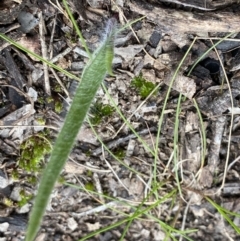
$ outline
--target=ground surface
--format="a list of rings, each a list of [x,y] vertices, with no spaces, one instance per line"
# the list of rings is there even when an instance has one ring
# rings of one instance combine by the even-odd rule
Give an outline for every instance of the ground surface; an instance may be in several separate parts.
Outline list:
[[[172,237],[167,237],[168,226],[180,230],[196,230],[187,235],[193,240],[240,240],[240,217],[228,214],[228,220],[219,211],[221,207],[233,213],[240,213],[239,146],[240,114],[239,103],[240,97],[238,33],[234,33],[229,41],[224,41],[208,52],[189,74],[192,65],[220,38],[226,36],[228,31],[234,31],[223,24],[222,12],[226,11],[233,20],[239,16],[234,12],[239,6],[222,6],[205,5],[187,6],[184,0],[182,5],[157,4],[153,1],[142,2],[132,1],[100,1],[89,0],[87,5],[84,1],[69,1],[72,10],[89,48],[93,52],[100,44],[106,31],[105,27],[109,18],[116,18],[120,28],[129,20],[134,20],[144,15],[147,17],[139,21],[117,35],[115,42],[115,57],[113,61],[114,76],[107,76],[104,83],[116,104],[141,138],[136,137],[115,110],[108,116],[97,115],[103,111],[102,106],[113,105],[102,89],[98,92],[94,106],[90,113],[90,118],[95,124],[95,131],[122,163],[104,150],[89,125],[85,123],[77,138],[76,144],[58,183],[54,191],[41,228],[36,240],[81,240],[91,233],[119,222],[134,213],[138,207],[150,209],[132,222],[122,240],[188,240],[172,230]],[[37,165],[36,170],[31,169],[33,155],[47,149],[45,140],[53,142],[62,124],[77,85],[77,81],[44,65],[39,61],[1,40],[0,69],[1,93],[0,119],[1,123],[0,136],[1,149],[0,168],[0,240],[23,240],[29,214],[33,201],[32,197],[36,192],[41,170]],[[13,3],[1,6],[0,15],[1,33],[5,33],[10,38],[75,75],[80,76],[88,58],[70,22],[57,2],[53,1],[54,5],[46,1],[24,1],[19,5]],[[120,240],[129,222],[123,222],[114,228],[91,236],[86,240],[99,240],[103,241]],[[151,148],[156,144],[159,121],[162,111],[164,111],[157,154],[155,159],[143,142]],[[175,72],[186,52],[196,36],[198,37],[179,70],[168,96],[168,89]],[[191,22],[215,26],[210,34],[205,28],[198,30],[191,28]],[[182,102],[178,117],[178,130],[175,132],[177,107],[180,94]],[[153,87],[158,86],[157,90],[147,99],[141,95]],[[141,89],[131,84],[136,76],[142,85]],[[159,188],[152,195],[151,191],[155,184]],[[218,207],[218,211],[209,200],[213,200]],[[214,13],[205,10],[217,7]],[[181,189],[180,194],[176,177],[178,177]],[[163,13],[168,20],[163,24]],[[177,145],[173,140],[178,136]],[[190,32],[182,31],[188,27]],[[167,106],[163,106],[168,97]],[[47,154],[41,164],[47,160]],[[30,164],[30,171],[25,170]],[[23,156],[24,150],[28,155]],[[200,18],[204,14],[206,19]]]

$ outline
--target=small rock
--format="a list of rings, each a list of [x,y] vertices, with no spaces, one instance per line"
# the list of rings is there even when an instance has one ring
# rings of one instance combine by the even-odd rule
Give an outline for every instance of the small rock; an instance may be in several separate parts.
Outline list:
[[[72,230],[73,232],[77,227],[78,225],[74,218],[69,218],[67,221],[68,228]]]
[[[0,177],[0,188],[2,189],[8,186],[9,184],[8,180],[5,178],[1,176]]]
[[[10,199],[12,199],[14,201],[20,201],[21,199],[20,193],[21,189],[21,188],[16,186],[12,191],[11,196],[10,194]]]
[[[6,232],[8,230],[9,224],[10,223],[5,222],[3,223],[1,223],[0,226],[0,232]]]
[[[151,36],[149,42],[150,40],[150,44],[155,48],[156,48],[161,38],[161,34],[159,33],[160,32],[154,31]]]
[[[22,11],[19,15],[18,18],[19,23],[20,21],[21,26],[20,28],[22,32],[27,33],[29,32],[38,25],[39,21],[37,18],[36,18],[29,12]]]
[[[38,237],[37,235],[36,241],[43,241],[47,239],[45,239],[46,237],[46,233],[41,233]],[[0,239],[0,241],[1,241],[1,240]]]
[[[143,45],[130,45],[126,47],[115,48],[115,54],[121,56],[126,62],[130,62],[130,60],[134,58],[135,55],[142,51],[143,47]]]
[[[26,204],[20,208],[19,208],[15,211],[20,214],[23,213],[28,213],[30,211],[30,207],[31,205],[27,203],[28,204]]]
[[[148,81],[153,82],[151,83],[155,83],[156,82],[156,78],[155,71],[153,69],[149,70],[145,69],[142,69],[142,77]]]
[[[97,222],[93,224],[91,223],[86,223],[87,227],[88,227],[88,231],[93,231],[98,230],[101,226],[99,222]]]
[[[198,205],[192,205],[191,204],[190,209],[193,213],[195,217],[203,217],[204,213],[204,209],[202,208]]]
[[[31,78],[32,76],[33,83],[36,83],[38,79],[39,80],[43,75],[43,71],[40,69],[37,69],[33,70],[32,74]]]
[[[98,141],[95,135],[91,129],[86,127],[87,126],[82,126],[82,127],[79,132],[77,138],[80,141],[92,144],[93,145],[97,145]]]
[[[37,91],[35,90],[31,87],[30,87],[28,91],[28,95],[34,102],[37,101],[38,95]]]
[[[153,230],[153,236],[155,241],[160,241],[164,240],[166,236],[164,232],[160,230]]]
[[[141,236],[142,236],[147,239],[147,237],[148,239],[150,235],[150,231],[146,229],[142,229],[141,232]]]

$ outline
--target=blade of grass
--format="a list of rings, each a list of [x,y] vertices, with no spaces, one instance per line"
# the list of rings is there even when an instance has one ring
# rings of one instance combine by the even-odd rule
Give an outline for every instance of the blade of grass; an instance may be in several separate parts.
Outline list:
[[[96,235],[107,231],[117,227],[127,222],[132,222],[133,220],[138,218],[143,215],[148,215],[148,212],[154,208],[158,206],[163,202],[171,197],[176,191],[177,190],[173,190],[173,191],[167,194],[163,197],[157,201],[153,204],[146,208],[142,209],[141,210],[142,205],[138,206],[137,208],[133,206],[132,208],[136,210],[135,211],[131,216],[117,222],[109,226],[105,227],[93,232],[78,240],[79,241],[83,241],[88,239]],[[177,233],[180,235],[181,235],[188,240],[192,240],[186,236],[186,234],[197,230],[193,230],[189,231],[190,230],[185,231],[181,231],[174,228],[173,228],[162,221],[161,220],[157,220],[157,223],[158,221],[160,225],[165,231],[168,230],[172,232]],[[173,238],[172,234],[170,237]]]
[[[106,87],[103,84],[102,86],[108,98],[111,102],[111,103],[116,110],[117,112],[125,123],[138,139],[147,151],[149,151],[153,156],[154,154],[153,150],[147,145],[147,144],[139,135],[134,129],[131,125],[131,124],[124,116],[120,110],[117,106],[115,102],[108,92]]]
[[[181,110],[181,106],[182,94],[180,94],[178,98],[178,102],[176,112],[174,128],[174,165],[175,177],[180,196],[183,198],[181,188],[178,172],[178,139],[179,122],[179,118]]]
[[[211,198],[206,197],[205,198],[211,205],[217,209],[217,210],[222,216],[229,224],[239,235],[240,233],[240,228],[234,224],[234,223],[227,214],[228,213],[235,216],[239,216],[235,214],[231,212],[230,212],[224,208],[220,206],[210,199]]]
[[[220,57],[216,49],[216,46],[229,37],[235,33],[230,33],[216,43],[211,46],[194,64],[190,70],[187,75],[188,76],[190,75],[192,71],[199,62],[213,49],[215,49],[219,59],[225,78],[226,79],[230,95],[231,105],[232,109],[233,107],[233,100],[231,88],[227,77],[226,72],[224,69],[224,67]],[[225,163],[225,167],[224,171],[223,180],[221,185],[218,191],[222,191],[220,190],[223,189],[224,186],[227,173],[227,168],[229,160],[230,150],[231,136],[233,121],[233,114],[231,114],[231,118],[229,130],[229,138],[227,150],[227,155]]]
[[[231,145],[231,141],[233,128],[234,116],[233,112],[231,112],[230,119],[229,131],[228,138],[227,152],[225,160],[224,171],[222,183],[219,189],[220,190],[222,190],[224,187],[226,179],[228,167],[229,159],[230,159]],[[233,109],[234,107],[234,103],[231,86],[225,69],[224,66],[223,62],[217,50],[214,45],[214,49],[217,55],[224,75],[224,77],[222,81],[222,86],[223,88],[224,79],[225,79],[227,84],[230,97],[231,108]],[[211,40],[212,44],[214,43]]]
[[[107,71],[106,65],[101,63],[105,57],[107,48],[114,38],[113,32],[114,31],[113,27],[108,34],[107,37],[99,48],[95,53],[92,59],[84,69],[82,75],[81,82],[77,89],[71,106],[61,131],[58,136],[49,161],[43,173],[38,191],[33,208],[31,212],[28,228],[27,227],[26,241],[33,241],[36,235],[38,230],[47,205],[54,185],[67,159],[73,145],[78,132],[86,116],[91,103],[94,98],[99,87],[106,75]]]
[[[180,107],[182,95],[180,94],[178,101],[178,105],[176,114],[174,132],[174,160],[175,172],[175,176],[177,183],[178,189],[180,193],[181,197],[182,195],[178,175],[177,171],[178,171],[177,159],[178,157],[177,153],[178,147],[177,149],[178,141],[178,127],[179,121]],[[170,83],[167,95],[164,102],[163,111],[165,110],[165,102],[166,104],[168,98],[168,94],[169,94],[173,83],[177,75],[182,64],[190,50],[195,42],[196,38],[195,38],[182,60],[179,64],[174,74]],[[227,38],[233,34],[234,33],[231,33],[227,35],[213,46],[206,51],[194,64],[188,73],[188,77],[192,71],[199,62],[216,46]],[[162,113],[159,122],[159,127],[160,125],[161,127],[163,114]],[[203,146],[204,150],[203,153],[205,153],[206,148],[206,144],[203,140]],[[204,155],[202,158],[201,166],[205,165],[204,164]],[[201,123],[202,123],[201,115],[199,115]],[[205,133],[203,129],[203,133],[204,137],[205,137],[204,133]],[[157,150],[157,142],[156,146],[155,150]],[[156,168],[155,167],[154,172],[155,173],[156,172]],[[198,109],[197,107],[198,114],[200,114]],[[158,134],[160,135],[160,128]],[[156,142],[159,140],[157,138]],[[203,139],[206,140],[205,138]]]
[[[144,215],[150,218],[158,223],[163,228],[165,232],[170,232],[175,233],[179,235],[182,235],[188,240],[194,241],[185,235],[196,231],[198,231],[195,229],[182,231],[174,228],[160,220],[154,216],[149,212],[145,212]],[[80,239],[79,241],[85,240],[96,235],[116,227],[128,221],[133,216],[127,213],[123,213],[119,210],[112,207],[108,207],[112,210],[118,213],[126,216],[126,219],[124,220],[119,221],[118,225],[113,224],[113,226],[107,227],[105,227],[99,230],[95,231]],[[126,200],[117,199],[106,195],[97,193],[96,191],[88,190],[90,193],[103,196],[106,200],[118,201],[120,204],[130,206],[133,210],[137,210],[139,208],[137,207]],[[169,193],[162,197],[161,202],[157,204],[159,205],[169,199],[173,199],[176,195],[176,190],[174,189]],[[76,188],[80,190],[84,191],[84,188],[76,185],[75,184],[67,183],[65,181],[65,185]],[[143,218],[139,217],[143,214],[140,214],[135,218],[139,220]],[[156,203],[152,203],[152,208],[156,207]],[[174,239],[172,240],[177,240],[172,236],[174,235],[168,234]],[[140,210],[138,211],[142,211],[142,209]],[[108,205],[107,203],[106,206]]]
[[[184,56],[180,62],[170,82],[164,102],[162,110],[158,123],[158,129],[155,146],[154,163],[153,176],[154,174],[154,181],[153,186],[156,185],[157,181],[157,168],[158,150],[158,144],[159,146],[161,127],[163,122],[164,112],[166,108],[168,99],[173,85],[175,79],[183,63],[190,51],[194,44],[196,40],[196,37],[189,47]],[[157,198],[157,195],[156,196]]]
[[[141,214],[142,215],[148,213],[157,203],[157,206],[161,203],[163,202],[170,197],[177,191],[175,190],[173,190],[173,191],[167,194],[162,198],[157,200],[154,204],[149,206],[148,208],[144,209],[144,213],[143,211],[142,213],[142,207],[143,207],[145,202],[152,194],[152,192],[151,192],[144,198],[140,204],[136,209],[134,213],[128,218],[128,222],[124,229],[120,239],[120,241],[124,241],[123,240],[129,228],[132,223],[136,218],[137,217]],[[146,210],[147,210],[146,213],[145,210]],[[156,191],[155,189],[154,191]]]
[[[78,27],[78,26],[70,10],[66,1],[67,0],[63,0],[63,3],[66,10],[74,27],[74,28],[80,39],[84,48],[88,55],[89,59],[93,58],[92,57],[92,55],[89,50],[87,46],[86,41],[85,41],[79,28]]]
[[[90,126],[94,134],[97,138],[98,140],[104,148],[114,159],[115,160],[116,160],[122,165],[128,169],[130,171],[136,174],[141,176],[142,174],[139,172],[138,172],[130,167],[122,161],[115,155],[111,151],[107,146],[105,143],[104,145],[104,143],[96,131],[94,127],[89,119],[87,119]]]
[[[213,49],[219,44],[225,40],[229,37],[233,35],[235,33],[230,33],[228,34],[223,38],[216,43],[212,46],[198,59],[193,65],[189,71],[187,75],[188,76],[190,75],[193,70],[200,61]]]
[[[143,199],[139,206],[138,206],[133,214],[129,218],[127,225],[126,225],[122,234],[120,240],[121,241],[123,240],[130,226],[135,219],[141,211],[143,206],[144,206],[145,201],[149,199],[149,198],[153,193],[157,191],[161,185],[161,184],[157,186],[159,187],[155,187],[156,189],[149,192],[147,196]],[[154,206],[155,206],[156,203],[158,203],[160,204],[170,197],[172,197],[176,192],[175,188],[173,191],[167,194],[163,197],[162,198],[157,200],[155,204],[154,204],[149,207]],[[146,214],[149,212],[145,212],[142,214]],[[163,200],[160,203],[158,202],[161,200]],[[153,209],[148,209],[149,211]]]
[[[34,57],[40,61],[41,61],[51,67],[59,71],[67,76],[72,79],[74,79],[80,81],[81,79],[72,74],[56,65],[43,58],[39,55],[35,54],[37,53],[32,52],[21,45],[17,43],[11,39],[9,38],[5,35],[1,33],[0,34],[0,38],[1,38],[10,43],[19,49],[20,49],[26,53]]]
[[[201,137],[202,141],[202,144],[201,142],[202,148],[202,154],[200,170],[204,167],[205,161],[204,163],[207,148],[206,135],[203,119],[201,113],[201,112],[195,99],[196,98],[193,98],[193,102],[195,107],[197,111],[201,126],[201,133],[200,131],[202,138]]]

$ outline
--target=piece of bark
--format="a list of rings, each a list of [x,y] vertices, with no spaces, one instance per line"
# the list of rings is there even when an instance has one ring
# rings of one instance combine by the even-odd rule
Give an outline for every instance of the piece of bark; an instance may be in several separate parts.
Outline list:
[[[2,56],[1,59],[9,73],[15,81],[16,83],[16,87],[20,89],[21,90],[23,90],[23,86],[27,85],[26,84],[26,82],[20,72],[17,65],[16,64],[9,50],[5,49],[4,52],[5,57]]]
[[[163,2],[169,4],[174,4],[181,7],[187,7],[193,9],[197,9],[205,11],[211,11],[216,10],[216,9],[225,7],[234,3],[237,3],[238,0],[226,0],[222,1],[202,0],[154,0],[158,2]]]
[[[33,109],[31,104],[26,104],[21,108],[16,110],[8,115],[4,117],[0,120],[0,124],[5,126],[7,125],[11,125],[19,123],[19,122],[35,113],[35,110]]]
[[[219,168],[220,161],[219,156],[222,140],[224,129],[226,122],[226,116],[220,116],[213,124],[211,129],[213,134],[209,151],[208,156],[208,167],[211,173],[214,175],[217,169],[218,166]]]
[[[185,96],[191,100],[196,91],[196,85],[194,80],[190,78],[180,74],[178,74],[175,78],[175,79],[173,83],[172,88]],[[165,78],[164,79],[164,83],[169,86],[173,77],[175,72],[173,70],[171,73],[167,74]]]
[[[225,196],[230,197],[228,196],[240,195],[240,184],[236,182],[237,183],[225,183],[224,187],[222,191],[222,194]]]
[[[233,59],[232,64],[231,62],[231,67],[230,71],[236,71],[240,69],[240,51],[238,51],[236,55]]]
[[[86,14],[87,5],[87,1],[85,0],[69,0],[68,2],[73,10],[76,11],[77,11],[78,14],[82,16],[83,19],[87,22],[88,22],[88,18]]]
[[[240,15],[236,14],[232,12],[224,12],[223,10],[219,10],[215,12],[188,12],[180,10],[172,9],[165,8],[160,5],[152,5],[148,3],[144,3],[141,1],[134,1],[129,3],[131,11],[144,15],[150,20],[159,25],[165,31],[169,33],[182,32],[187,32],[191,31],[198,32],[236,32],[240,31],[240,24],[239,26],[240,19]]]
[[[187,112],[186,115],[185,127],[184,140],[183,148],[182,153],[182,160],[187,160],[182,163],[183,168],[188,171],[192,173],[196,174],[201,164],[201,143],[200,134],[198,133],[199,125],[198,116],[196,113],[192,112]]]
[[[201,96],[197,98],[197,103],[201,111],[208,116],[210,116],[221,115],[231,107],[231,95],[232,97],[234,102],[234,106],[236,106],[238,102],[234,99],[239,95],[239,90],[234,88],[232,90],[230,94],[228,89],[226,85],[224,86],[223,87],[223,92],[222,90],[222,86],[213,86],[207,89]]]
[[[202,168],[200,174],[199,178],[199,182],[201,189],[206,188],[210,188],[212,186],[213,180],[213,176],[211,172],[210,171],[208,166],[204,166],[206,167],[203,167],[203,170]]]

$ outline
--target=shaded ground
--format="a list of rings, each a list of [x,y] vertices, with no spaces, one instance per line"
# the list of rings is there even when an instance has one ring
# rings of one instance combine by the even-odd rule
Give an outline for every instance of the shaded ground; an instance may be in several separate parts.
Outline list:
[[[120,25],[146,14],[146,19],[133,24],[133,29],[125,29],[117,36],[114,62],[114,77],[107,77],[104,83],[118,107],[144,141],[152,148],[156,142],[158,122],[175,71],[195,36],[199,37],[188,54],[178,73],[169,96],[163,119],[158,148],[156,171],[156,180],[159,184],[157,197],[165,199],[155,206],[157,202],[156,195],[152,195],[146,199],[144,207],[152,207],[149,213],[156,219],[143,215],[132,222],[123,240],[168,240],[165,227],[158,219],[179,230],[197,229],[188,236],[194,240],[240,240],[239,235],[205,197],[209,197],[219,205],[232,212],[239,213],[239,196],[240,192],[239,175],[240,166],[239,161],[239,93],[240,88],[239,75],[239,41],[225,41],[216,46],[217,52],[213,49],[201,60],[188,76],[191,67],[219,38],[227,35],[214,29],[215,33],[198,32],[189,25],[191,33],[178,32],[171,16],[178,12],[186,17],[189,12],[189,6],[181,5],[176,11],[176,6],[168,3],[158,5],[125,1],[87,1],[86,10],[73,1],[70,5],[90,49],[95,51],[104,35],[107,18],[116,17]],[[103,149],[87,122],[80,132],[75,146],[59,182],[54,191],[42,227],[36,240],[77,240],[92,232],[116,223],[130,215],[148,194],[154,175],[154,157],[132,133],[115,110],[110,116],[100,117],[95,124],[95,130],[115,155],[127,166],[122,165]],[[29,214],[39,177],[31,168],[29,173],[20,165],[22,159],[25,167],[32,164],[33,156],[23,158],[23,145],[29,137],[34,137],[32,146],[28,143],[27,150],[32,153],[40,147],[45,139],[53,141],[60,128],[77,85],[77,81],[47,67],[37,60],[12,46],[8,46],[1,41],[0,69],[1,93],[0,119],[1,123],[0,195],[1,199],[0,220],[0,240],[23,240]],[[12,2],[0,10],[0,31],[27,48],[45,57],[76,76],[80,75],[87,61],[87,55],[69,21],[63,14],[62,10],[46,1],[24,1],[19,5]],[[180,94],[188,98],[182,98],[179,118],[177,158],[177,173],[181,183],[182,196],[178,193],[174,159],[174,131],[178,99]],[[137,88],[130,83],[137,76],[159,87],[155,93],[147,99],[143,98]],[[128,222],[126,222],[113,229],[92,236],[87,240],[120,240]],[[169,13],[169,25],[165,26],[157,21],[159,8]],[[99,90],[96,101],[105,105],[112,105],[103,90]],[[238,4],[231,7],[217,10],[216,15],[225,10],[234,17]],[[230,219],[237,229],[240,224],[240,219],[232,215]],[[91,193],[91,189],[116,199],[114,200]],[[88,190],[80,190],[75,187],[63,184],[62,180]],[[195,104],[196,102],[202,115],[202,124]],[[239,39],[239,34],[235,33],[230,37],[235,40]],[[92,117],[97,115],[101,108],[91,112]],[[198,4],[194,11],[204,11]],[[119,211],[107,209],[105,203]],[[175,240],[187,240],[179,237],[176,233]],[[131,172],[126,166],[135,170],[138,174]],[[152,85],[144,84],[144,90]],[[220,27],[222,20],[218,14]],[[36,166],[37,171],[41,172],[40,167]],[[225,29],[226,33],[232,29]]]

